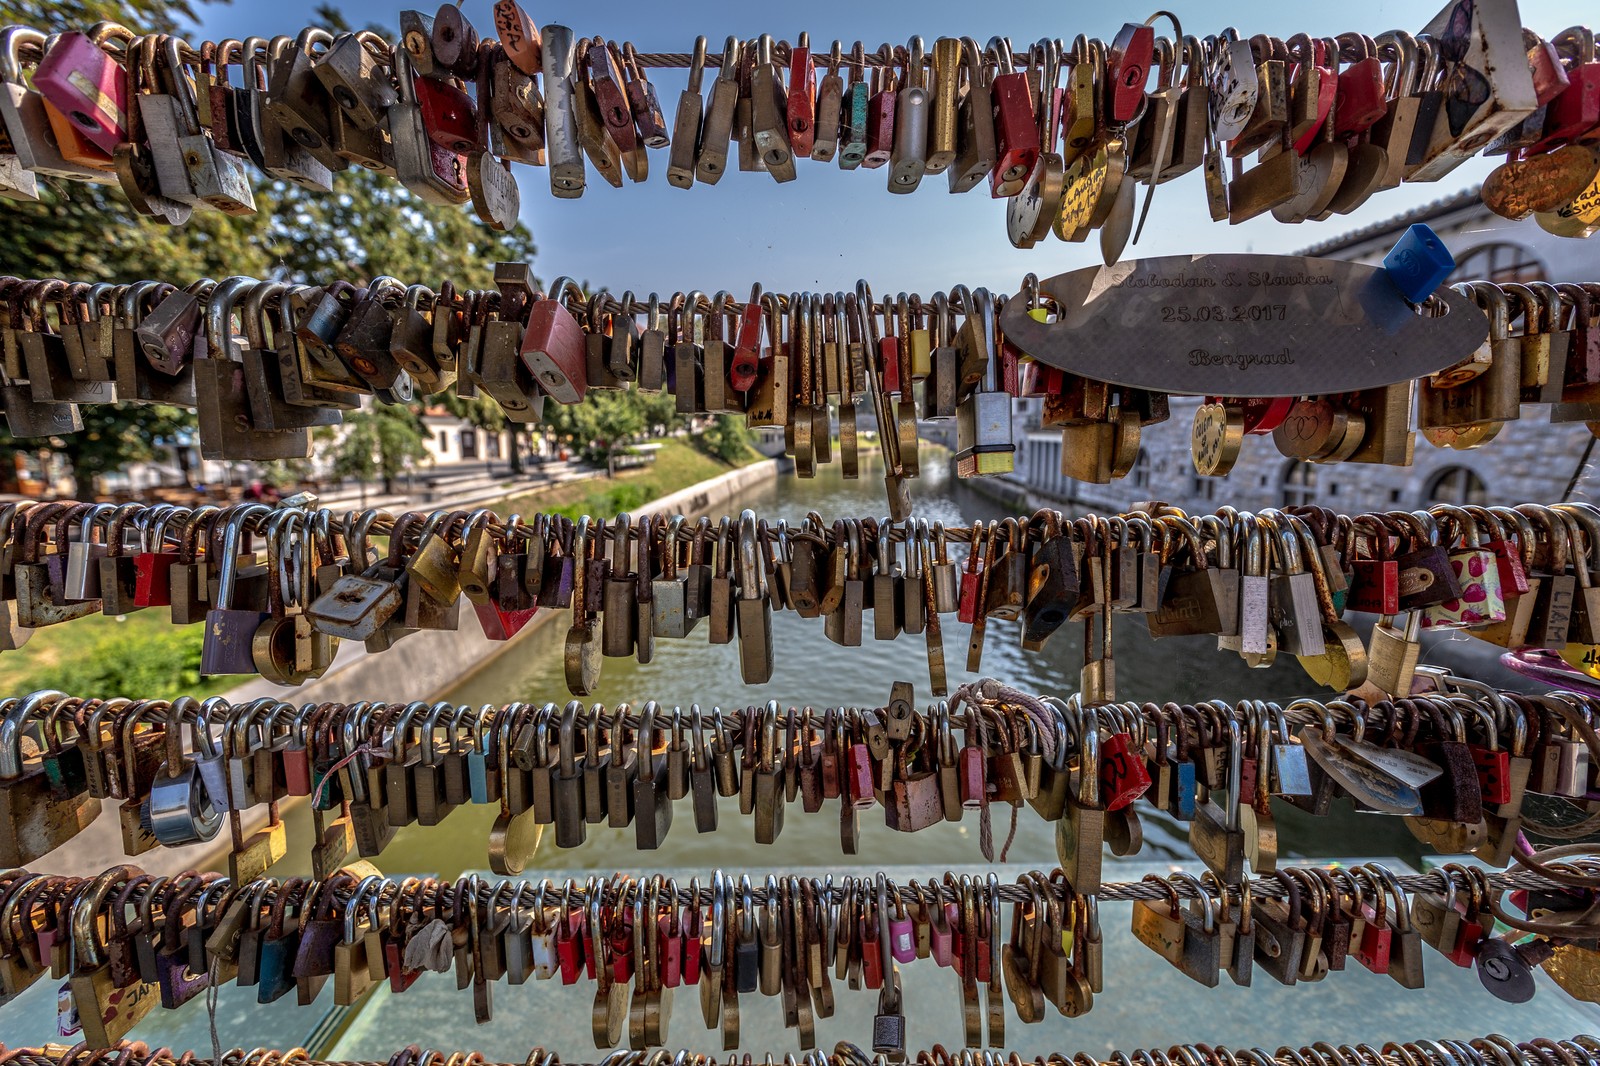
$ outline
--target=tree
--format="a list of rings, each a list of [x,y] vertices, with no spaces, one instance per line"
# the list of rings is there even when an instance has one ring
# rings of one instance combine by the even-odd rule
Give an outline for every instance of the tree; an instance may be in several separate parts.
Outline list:
[[[586,460],[601,464],[645,431],[647,424],[637,392],[591,391],[582,403],[573,405],[555,405],[547,401],[545,408],[545,421],[551,432],[559,438],[568,440]]]
[[[500,235],[479,222],[469,208],[438,207],[420,200],[392,179],[355,168],[336,176],[333,193],[315,193],[253,173],[258,213],[240,218],[199,210],[185,227],[165,227],[136,215],[116,187],[44,182],[39,203],[6,203],[7,224],[0,227],[0,264],[17,276],[124,282],[147,278],[177,281],[238,275],[322,284],[341,278],[358,279],[385,274],[435,287],[447,277],[460,287],[487,288],[492,284],[492,263],[497,260],[531,261],[535,248],[525,226]],[[131,404],[82,409],[86,426],[94,419],[96,439],[80,441],[63,438],[16,442],[0,437],[0,461],[17,451],[51,447],[70,458],[82,492],[90,490],[92,478],[153,457],[152,428],[167,437],[194,424],[188,412],[154,414]],[[85,26],[110,18],[137,30],[166,30],[194,20],[198,4],[190,0],[2,0],[0,20],[46,27]],[[323,9],[318,18],[331,23],[336,12]],[[121,452],[104,442],[128,442]]]
[[[751,449],[753,438],[743,418],[721,413],[705,429],[693,438],[693,443],[698,449],[727,463],[732,464],[745,457]]]
[[[429,456],[427,445],[428,433],[416,411],[407,406],[375,404],[371,408],[347,414],[343,431],[331,430],[336,440],[333,455],[333,470],[337,477],[355,479],[364,483],[381,476],[385,494],[395,493],[395,479]]]
[[[0,23],[21,23],[50,31],[54,27],[86,27],[102,20],[112,20],[141,32],[176,32],[182,23],[194,24],[199,4],[184,0],[49,0],[8,0],[0,5]],[[218,2],[226,4],[227,0],[202,0],[207,3]]]
[[[656,432],[656,427],[660,427],[660,432],[669,432],[686,424],[687,418],[676,410],[676,396],[664,390],[656,393],[633,392],[645,423],[647,432]]]
[[[96,478],[120,471],[132,463],[152,461],[159,456],[158,447],[175,443],[192,431],[193,414],[180,408],[163,405],[84,405],[79,409],[83,427],[82,432],[50,440],[53,446],[69,463],[75,482],[75,495],[82,499],[93,494]]]

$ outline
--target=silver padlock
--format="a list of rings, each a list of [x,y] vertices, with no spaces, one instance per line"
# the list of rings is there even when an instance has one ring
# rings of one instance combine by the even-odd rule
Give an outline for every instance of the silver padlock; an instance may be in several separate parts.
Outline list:
[[[984,375],[980,384],[957,405],[957,472],[959,477],[992,476],[1010,473],[1015,467],[1015,453],[1010,396],[998,388],[996,367],[998,362],[994,341],[994,307],[987,290],[980,289],[972,294],[973,307],[968,310],[979,318],[986,351]]]
[[[576,198],[582,195],[586,182],[584,161],[577,130],[577,98],[575,82],[575,38],[572,30],[564,26],[552,24],[543,27],[541,50],[544,80],[546,127],[546,146],[552,195],[558,198]]]
[[[223,818],[200,771],[199,760],[206,756],[217,762],[217,752],[197,720],[191,720],[190,729],[195,751],[183,758],[177,736],[188,713],[199,708],[193,698],[182,698],[172,704],[167,725],[169,733],[168,759],[155,778],[147,801],[150,830],[164,846],[177,847],[212,840],[220,830]],[[173,765],[171,761],[174,750],[179,756],[179,765]]]
[[[184,129],[177,141],[188,185],[195,197],[195,203],[235,216],[255,214],[255,201],[243,157],[220,149],[213,141],[210,131],[201,126],[193,87],[183,65],[177,37],[169,37],[164,45],[167,64],[176,92],[176,113]]]

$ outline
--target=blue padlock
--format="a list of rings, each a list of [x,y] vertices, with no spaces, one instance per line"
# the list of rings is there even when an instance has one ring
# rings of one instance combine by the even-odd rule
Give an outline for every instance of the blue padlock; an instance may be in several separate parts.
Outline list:
[[[1452,255],[1441,240],[1426,224],[1410,225],[1406,232],[1384,259],[1383,265],[1390,280],[1405,299],[1414,304],[1423,302],[1454,270],[1456,265]]]

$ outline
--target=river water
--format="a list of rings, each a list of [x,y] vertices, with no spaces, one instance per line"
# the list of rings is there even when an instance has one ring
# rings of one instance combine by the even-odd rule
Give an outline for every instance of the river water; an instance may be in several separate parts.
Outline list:
[[[1104,912],[1108,989],[1089,1018],[1020,1027],[1012,1015],[1009,1044],[1026,1056],[1064,1049],[1163,1046],[1178,1038],[1239,1045],[1392,1039],[1493,1030],[1518,1038],[1592,1030],[1592,1016],[1552,988],[1532,1008],[1493,1001],[1467,972],[1429,959],[1429,994],[1395,998],[1389,981],[1353,966],[1309,998],[1259,977],[1254,989],[1203,989],[1133,942],[1124,905],[1109,905]],[[253,989],[223,989],[217,1024],[223,1046],[302,1043],[317,1047],[343,1029],[330,1052],[334,1058],[383,1061],[400,1041],[481,1049],[495,1061],[518,1061],[534,1043],[558,1050],[571,1061],[593,1060],[587,1031],[591,988],[549,982],[496,988],[495,1026],[477,1029],[452,976],[428,974],[402,999],[381,988],[352,1016],[330,1015],[327,989],[313,1011],[295,1010],[293,995],[270,1007],[257,1006]],[[841,872],[897,868],[899,876],[927,878],[949,869],[982,869],[977,816],[910,835],[889,831],[877,811],[863,812],[859,854],[845,857],[839,844],[836,802],[809,816],[792,804],[777,845],[758,846],[733,797],[722,801],[719,833],[698,835],[687,799],[679,802],[665,847],[651,854],[636,850],[633,830],[590,825],[582,847],[561,851],[547,833],[525,876],[590,872],[747,870],[758,884],[769,871]],[[894,680],[913,681],[921,704],[931,699],[921,636],[877,643],[847,650],[825,639],[821,622],[779,611],[773,617],[775,666],[772,684],[756,690],[742,685],[735,645],[709,646],[704,625],[687,641],[660,640],[652,665],[607,658],[595,701],[734,709],[776,698],[783,705],[882,705]],[[1122,699],[1193,702],[1215,697],[1279,699],[1316,692],[1291,658],[1269,670],[1250,670],[1205,637],[1152,641],[1136,617],[1116,625],[1117,688]],[[532,633],[445,697],[470,704],[568,701],[561,658],[566,623],[561,619]],[[1420,849],[1398,820],[1340,811],[1317,821],[1276,803],[1281,855],[1304,858],[1396,856],[1416,865]],[[450,878],[488,868],[487,837],[498,807],[464,806],[438,827],[401,829],[376,863],[391,876],[418,873]],[[863,478],[846,482],[832,466],[810,481],[782,476],[729,505],[796,522],[813,509],[827,518],[883,512],[881,471],[863,456]],[[1015,623],[991,623],[982,671],[1026,690],[1064,696],[1075,690],[1082,660],[1081,627],[1068,625],[1038,655],[1020,652]],[[934,966],[906,968],[912,1047],[960,1043],[958,1001],[947,976]],[[1106,856],[1106,881],[1129,881],[1182,860],[1195,869],[1184,826],[1142,803],[1144,850],[1124,860]],[[1004,510],[937,467],[914,486],[918,514],[952,524],[1003,517]],[[19,1046],[54,1038],[54,982],[39,981],[0,1023],[0,1040]],[[153,1013],[136,1034],[150,1043],[210,1050],[203,996],[178,1011]],[[1053,828],[1024,807],[1000,879],[1056,865]],[[840,994],[840,1012],[819,1031],[820,1047],[841,1039],[864,1041],[876,1000],[871,994]],[[774,1003],[747,996],[746,1050],[780,1050],[792,1046]],[[680,993],[672,1044],[711,1047],[717,1038],[701,1029],[692,994]],[[947,665],[951,686],[973,679],[964,669],[967,628],[946,615]],[[284,812],[290,841],[312,840],[309,805],[300,803]],[[309,875],[308,850],[298,844],[272,871],[276,876]],[[1009,835],[1009,809],[992,808],[996,846]]]
[[[821,621],[777,611],[773,615],[774,672],[770,685],[752,689],[741,681],[736,644],[712,646],[702,625],[687,640],[659,640],[653,663],[643,668],[631,659],[605,659],[595,702],[717,707],[730,710],[775,699],[785,706],[881,706],[895,680],[912,681],[921,705],[931,700],[923,636],[902,636],[894,642],[874,642],[869,616],[862,647],[842,648],[824,638]],[[635,850],[634,831],[591,826],[583,847],[562,851],[548,834],[530,870],[755,867],[928,864],[981,862],[976,815],[910,835],[887,830],[876,811],[863,815],[860,855],[852,859],[841,854],[835,804],[812,816],[792,805],[778,844],[771,849],[756,845],[734,798],[724,799],[720,833],[697,835],[687,799],[680,802],[665,848],[648,857]],[[1190,703],[1217,697],[1283,699],[1317,692],[1290,656],[1269,670],[1250,670],[1234,655],[1217,651],[1212,637],[1151,639],[1138,617],[1123,615],[1114,628],[1119,698]],[[445,695],[462,703],[567,702],[561,653],[566,625],[548,624]],[[845,481],[834,464],[811,480],[783,476],[753,489],[730,507],[796,523],[813,509],[828,519],[883,512],[882,469],[864,455],[861,479]],[[1071,623],[1058,631],[1041,654],[1021,651],[1017,623],[990,622],[981,672],[1029,691],[1065,696],[1076,689],[1082,659],[1082,627]],[[1398,820],[1345,813],[1309,826],[1299,813],[1278,803],[1280,846],[1284,854],[1316,857],[1392,855],[1415,859],[1418,846]],[[497,809],[467,806],[450,815],[445,828],[402,829],[380,860],[384,869],[426,871],[448,876],[486,866],[485,839]],[[913,484],[918,515],[950,524],[1004,517],[1006,511],[937,465]],[[1008,861],[1047,869],[1055,864],[1053,828],[1024,809]],[[1141,803],[1145,831],[1144,860],[1187,855],[1187,829]],[[944,642],[950,686],[975,678],[964,670],[968,628],[944,615]],[[994,840],[1003,842],[1009,828],[1008,811],[994,810]]]

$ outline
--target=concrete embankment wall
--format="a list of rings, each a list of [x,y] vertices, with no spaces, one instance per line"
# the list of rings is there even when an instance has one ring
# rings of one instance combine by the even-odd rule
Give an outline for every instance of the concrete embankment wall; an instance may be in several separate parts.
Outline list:
[[[330,702],[352,703],[365,700],[390,702],[431,701],[496,658],[509,653],[537,628],[568,618],[568,611],[541,611],[514,639],[502,642],[485,639],[469,604],[463,604],[457,631],[420,631],[407,636],[400,646],[384,654],[368,654],[361,642],[343,641],[334,663],[323,677],[296,688],[281,687],[256,678],[225,694],[234,703],[270,696],[298,704]],[[770,481],[790,466],[787,459],[761,461],[697,484],[640,507],[634,514],[718,512],[750,487]],[[56,851],[32,865],[56,874],[93,875],[124,860],[115,801],[105,801],[98,819]],[[226,831],[208,845],[179,849],[156,849],[132,860],[154,875],[169,874],[219,861],[216,850],[227,843]],[[247,811],[242,819],[247,834],[266,821],[266,807]],[[310,840],[290,840],[292,849],[309,848]]]
[[[495,658],[512,650],[529,633],[567,614],[561,611],[541,611],[513,640],[501,642],[485,639],[468,603],[462,603],[459,628],[454,631],[422,631],[408,635],[400,646],[385,655],[369,655],[359,642],[342,641],[338,657],[324,677],[295,689],[287,689],[256,679],[227,694],[230,700],[245,700],[271,696],[304,702],[410,701],[435,698]],[[709,479],[639,507],[634,514],[693,514],[718,508],[747,489],[776,477],[784,460],[767,460]],[[404,669],[395,669],[397,654]]]

